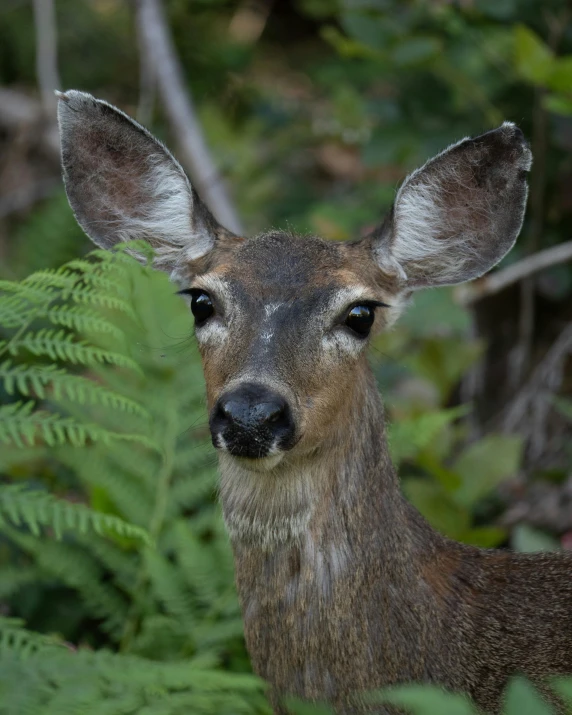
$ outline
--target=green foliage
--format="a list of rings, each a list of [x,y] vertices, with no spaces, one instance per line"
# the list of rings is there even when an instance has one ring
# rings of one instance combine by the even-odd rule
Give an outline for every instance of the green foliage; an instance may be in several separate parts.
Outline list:
[[[525,524],[518,524],[512,532],[511,545],[516,551],[525,552],[553,551],[558,549],[558,544],[557,540],[545,533],[531,527]]]
[[[452,538],[483,547],[498,546],[507,540],[507,530],[496,526],[476,524],[476,514],[501,484],[518,473],[522,457],[522,441],[519,437],[492,433],[468,444],[463,419],[470,414],[471,405],[447,406],[451,394],[467,370],[471,368],[481,351],[481,345],[466,339],[467,318],[445,290],[436,301],[434,292],[430,303],[439,306],[439,321],[433,326],[426,320],[427,307],[419,300],[411,309],[405,325],[379,338],[376,346],[384,357],[380,376],[383,383],[385,371],[393,379],[391,362],[400,365],[399,381],[403,387],[394,391],[390,399],[389,446],[394,462],[399,465],[405,494],[435,528]]]
[[[118,517],[93,511],[84,505],[56,499],[52,495],[36,490],[30,490],[21,485],[0,485],[0,525],[7,520],[16,526],[24,525],[36,536],[40,536],[42,526],[50,527],[54,532],[56,538],[61,539],[64,531],[69,530],[84,534],[91,530],[101,534],[110,533],[139,540],[146,544],[150,544],[149,536],[143,529],[127,523]]]
[[[189,311],[165,278],[123,253],[107,254],[96,250],[88,260],[74,260],[56,270],[37,272],[19,283],[3,282],[0,288],[3,340],[0,346],[0,385],[6,400],[0,407],[0,440],[6,446],[1,465],[3,477],[19,482],[0,486],[0,595],[19,619],[0,619],[0,711],[9,715],[22,712],[143,713],[268,713],[261,683],[248,672],[240,615],[232,578],[232,559],[214,496],[216,471],[205,425],[201,368],[192,342]],[[53,612],[43,606],[55,589],[66,593],[67,608],[75,617],[55,621],[55,636],[43,635],[52,631]],[[28,591],[34,598],[20,600]]]
[[[385,702],[403,708],[412,715],[477,715],[477,710],[464,696],[445,692],[440,688],[429,686],[414,685],[412,686],[399,686],[382,692],[378,697],[373,696],[374,702]]]

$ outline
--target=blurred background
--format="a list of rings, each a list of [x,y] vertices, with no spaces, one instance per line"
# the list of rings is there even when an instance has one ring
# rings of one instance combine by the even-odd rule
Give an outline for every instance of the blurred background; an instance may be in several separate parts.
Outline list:
[[[148,127],[171,148],[222,222],[249,235],[274,226],[339,241],[364,235],[380,221],[406,174],[452,142],[513,120],[530,140],[534,156],[526,221],[517,244],[493,275],[464,289],[439,289],[418,294],[396,328],[376,340],[371,357],[388,410],[391,449],[407,495],[437,529],[469,544],[525,550],[572,548],[572,240],[572,3],[564,0],[259,0],[2,0],[0,7],[0,370],[0,483],[10,487],[0,492],[0,640],[7,665],[0,670],[6,712],[62,712],[62,704],[77,712],[267,712],[257,684],[250,676],[232,580],[232,563],[215,498],[216,470],[205,424],[202,379],[187,311],[163,277],[125,262],[121,270],[97,257],[95,279],[76,282],[85,265],[77,260],[93,248],[74,221],[61,182],[53,89],[82,89],[116,105]],[[52,642],[67,643],[48,659],[42,655]],[[22,676],[29,679],[28,697],[14,688]],[[116,658],[122,658],[125,678],[118,686]],[[155,666],[187,664],[184,674]],[[144,439],[160,441],[160,457]]]

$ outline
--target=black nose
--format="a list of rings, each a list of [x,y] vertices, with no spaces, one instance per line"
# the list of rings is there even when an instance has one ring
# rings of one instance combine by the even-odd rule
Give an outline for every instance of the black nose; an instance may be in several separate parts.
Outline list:
[[[266,457],[274,449],[287,449],[291,446],[295,431],[295,427],[290,408],[286,400],[279,394],[262,385],[246,383],[220,397],[211,412],[210,425],[213,443],[217,447],[225,447],[233,455],[254,458]]]

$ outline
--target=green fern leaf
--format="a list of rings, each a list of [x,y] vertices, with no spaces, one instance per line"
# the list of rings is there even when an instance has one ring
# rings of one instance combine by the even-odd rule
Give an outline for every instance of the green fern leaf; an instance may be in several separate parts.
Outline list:
[[[110,364],[129,369],[142,374],[141,368],[134,360],[120,353],[101,349],[90,345],[85,341],[77,341],[74,336],[62,330],[58,331],[42,329],[35,333],[29,333],[20,338],[16,338],[10,341],[0,341],[0,353],[5,350],[12,356],[18,355],[20,351],[25,350],[36,356],[46,356],[53,360],[66,361],[76,365],[90,366],[100,364]]]
[[[19,619],[0,616],[0,656],[7,651],[21,658],[26,658],[35,653],[41,650],[61,648],[64,644],[49,636],[27,630],[23,621]]]
[[[109,444],[115,440],[123,440],[137,442],[152,449],[158,449],[157,445],[150,439],[140,434],[124,434],[107,430],[95,424],[85,423],[70,417],[66,417],[41,411],[34,412],[35,403],[29,402],[25,403],[19,402],[0,406],[0,442],[9,445],[14,444],[19,447],[36,445],[43,442],[52,447],[58,445],[70,444],[77,447],[85,445],[88,441],[99,442]]]
[[[112,533],[122,537],[130,538],[149,545],[150,539],[148,532],[115,516],[94,511],[85,505],[58,499],[44,491],[30,489],[24,484],[0,486],[0,518],[8,518],[16,527],[25,524],[36,537],[41,534],[41,526],[50,527],[54,531],[56,538],[61,539],[65,530],[87,533],[90,529],[101,535]]]
[[[55,325],[60,325],[81,332],[89,332],[105,334],[110,334],[119,339],[123,338],[123,333],[116,325],[97,314],[96,312],[82,306],[57,306],[45,313],[45,318]]]
[[[76,375],[72,375],[54,365],[38,366],[14,365],[9,361],[0,364],[0,381],[3,381],[4,388],[9,395],[19,394],[44,399],[50,396],[57,400],[66,399],[81,405],[89,404],[98,405],[125,412],[138,415],[146,419],[150,419],[149,412],[133,400],[106,388],[86,378]]]
[[[33,566],[13,565],[8,564],[0,567],[0,600],[5,600],[16,593],[23,587],[36,583],[41,580],[41,571]]]
[[[120,591],[104,579],[103,571],[97,562],[84,550],[79,545],[47,539],[40,539],[16,529],[5,523],[1,528],[9,539],[33,557],[37,566],[47,574],[57,578],[67,586],[78,591],[89,613],[101,621],[101,627],[116,640],[120,637],[128,610],[127,601]]]

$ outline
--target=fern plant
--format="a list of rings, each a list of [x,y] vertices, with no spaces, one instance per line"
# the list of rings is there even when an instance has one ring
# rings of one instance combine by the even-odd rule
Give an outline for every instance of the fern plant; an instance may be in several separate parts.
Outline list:
[[[166,279],[121,251],[112,254],[96,251],[86,260],[71,260],[60,269],[39,271],[20,282],[0,281],[0,604],[9,618],[0,618],[0,712],[12,715],[22,712],[141,713],[269,713],[261,682],[251,674],[243,642],[240,615],[234,587],[231,554],[214,497],[216,470],[204,413],[202,372],[193,342],[189,312]],[[67,617],[49,608],[54,593],[67,605]]]

